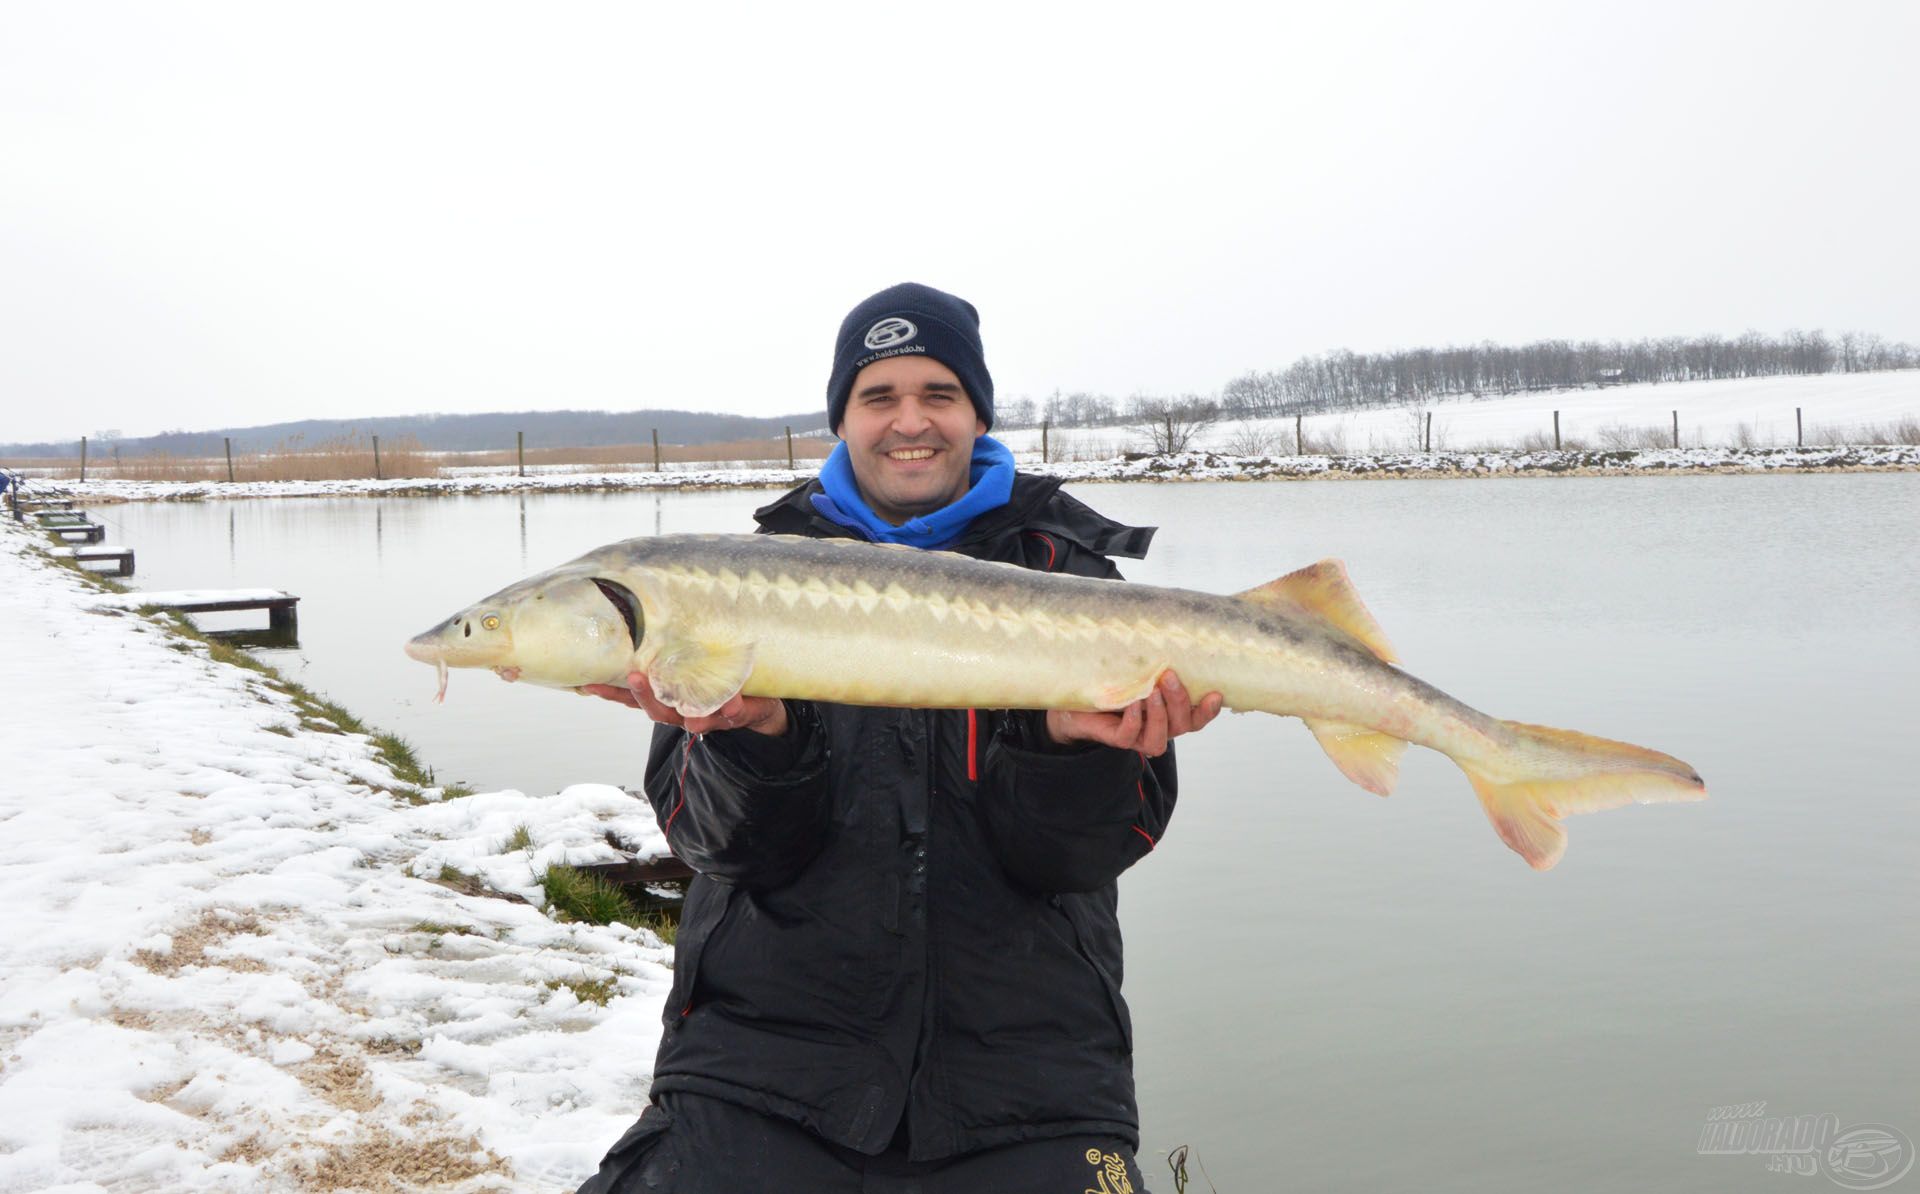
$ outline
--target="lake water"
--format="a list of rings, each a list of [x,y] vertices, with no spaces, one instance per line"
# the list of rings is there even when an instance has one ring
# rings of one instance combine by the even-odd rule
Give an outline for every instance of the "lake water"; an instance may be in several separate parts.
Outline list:
[[[1186,1143],[1223,1194],[1282,1190],[1558,1191],[1831,1189],[1825,1178],[1767,1171],[1767,1157],[1698,1154],[1710,1108],[1765,1100],[1767,1116],[1831,1115],[1920,1135],[1920,820],[1914,808],[1920,737],[1920,475],[1080,486],[1079,495],[1114,517],[1163,527],[1151,559],[1128,567],[1133,579],[1230,592],[1327,555],[1340,556],[1410,670],[1490,713],[1653,745],[1694,763],[1713,794],[1704,805],[1633,807],[1570,820],[1566,860],[1537,875],[1495,839],[1462,775],[1438,754],[1409,752],[1397,796],[1383,801],[1343,781],[1298,723],[1259,715],[1229,717],[1182,747],[1182,802],[1162,846],[1121,881],[1144,1126],[1143,1166],[1162,1194],[1174,1185],[1153,1154]],[[112,539],[138,548],[142,588],[278,585],[301,595],[301,649],[267,655],[369,721],[405,734],[445,779],[540,792],[587,780],[638,786],[648,727],[638,715],[606,703],[455,672],[446,705],[432,705],[433,673],[401,656],[402,640],[492,589],[612,539],[656,533],[746,529],[761,492],[268,501],[105,507]]]

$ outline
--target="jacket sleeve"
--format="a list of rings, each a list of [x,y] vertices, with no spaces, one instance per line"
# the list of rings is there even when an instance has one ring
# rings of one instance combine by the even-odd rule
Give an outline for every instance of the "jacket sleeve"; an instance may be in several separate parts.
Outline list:
[[[829,813],[823,729],[810,703],[789,701],[789,732],[778,739],[744,729],[697,735],[663,724],[655,727],[644,786],[672,852],[698,872],[739,887],[765,889],[789,883],[821,850],[828,827]]]
[[[988,746],[983,776],[982,810],[987,830],[1003,865],[1018,883],[1045,894],[1101,889],[1154,847],[1169,822],[1178,791],[1173,749],[1151,761],[1135,752],[1095,745],[1068,747],[1053,746],[1045,734],[1043,712],[1010,712]]]

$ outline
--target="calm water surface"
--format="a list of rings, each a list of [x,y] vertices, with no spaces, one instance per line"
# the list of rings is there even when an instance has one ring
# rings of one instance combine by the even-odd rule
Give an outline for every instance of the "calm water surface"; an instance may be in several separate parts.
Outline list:
[[[1765,1157],[1696,1154],[1710,1107],[1765,1099],[1769,1115],[1826,1114],[1920,1134],[1920,819],[1915,815],[1920,663],[1920,475],[1081,486],[1080,495],[1114,517],[1163,527],[1152,557],[1127,569],[1134,579],[1221,591],[1244,588],[1326,555],[1341,556],[1410,670],[1490,713],[1645,743],[1687,758],[1709,781],[1707,804],[1624,809],[1569,821],[1570,849],[1558,870],[1536,875],[1495,839],[1462,776],[1440,755],[1410,752],[1397,796],[1384,802],[1344,782],[1295,721],[1230,716],[1182,749],[1182,803],[1164,843],[1122,881],[1148,1170],[1163,1193],[1173,1185],[1148,1154],[1188,1143],[1223,1194],[1275,1191],[1809,1191],[1834,1188],[1825,1178],[1766,1172]],[[638,786],[647,725],[618,706],[456,672],[445,707],[431,704],[432,672],[400,655],[402,640],[492,589],[617,537],[743,528],[767,492],[154,504],[106,510],[115,539],[138,548],[141,587],[278,585],[301,595],[302,648],[274,660],[372,722],[402,732],[445,779],[543,792],[583,779]]]

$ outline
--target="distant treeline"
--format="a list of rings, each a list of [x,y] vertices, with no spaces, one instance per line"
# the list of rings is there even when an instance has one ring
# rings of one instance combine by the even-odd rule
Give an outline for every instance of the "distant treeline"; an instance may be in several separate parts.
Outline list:
[[[1622,384],[1920,368],[1920,347],[1851,331],[1835,338],[1818,331],[1769,336],[1751,331],[1734,338],[1711,336],[1603,342],[1552,340],[1517,346],[1491,344],[1366,354],[1342,350],[1302,358],[1283,370],[1249,372],[1226,383],[1216,395],[1137,395],[1122,401],[1091,392],[1057,393],[1040,402],[1026,397],[1002,405],[1007,423],[1031,425],[1045,419],[1063,426],[1100,425],[1160,417],[1167,405],[1229,417],[1254,417],[1409,404],[1437,397],[1494,395]]]
[[[524,432],[527,449],[647,443],[656,428],[663,443],[698,444],[776,437],[790,424],[795,434],[826,428],[824,410],[766,418],[676,410],[643,410],[628,412],[574,411],[392,416],[347,420],[312,420],[202,432],[173,431],[151,436],[92,443],[90,453],[102,455],[117,448],[121,455],[165,454],[184,457],[220,456],[229,437],[235,454],[272,452],[350,437],[378,436],[396,442],[410,436],[420,448],[435,451],[473,451],[514,449],[517,433]],[[0,457],[77,457],[77,441],[0,445]]]

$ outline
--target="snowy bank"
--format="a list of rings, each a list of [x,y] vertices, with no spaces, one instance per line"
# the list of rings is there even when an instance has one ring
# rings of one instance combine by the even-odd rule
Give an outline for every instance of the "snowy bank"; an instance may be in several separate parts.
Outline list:
[[[577,1183],[643,1106],[672,952],[646,929],[557,923],[539,910],[536,875],[551,864],[613,860],[608,834],[657,854],[662,844],[647,806],[611,787],[584,784],[544,798],[507,791],[455,798],[402,783],[365,735],[338,732],[270,676],[217,661],[163,618],[90,606],[99,590],[48,557],[36,534],[8,522],[0,533],[0,651],[9,661],[0,727],[0,903],[0,1190],[553,1189]],[[458,873],[479,878],[454,885],[433,880]],[[523,825],[532,845],[507,848]]]
[[[1210,450],[1157,456],[1131,454],[1102,461],[1057,461],[1043,466],[1036,457],[1020,460],[1021,470],[1077,482],[1138,482],[1142,480],[1322,480],[1326,478],[1474,478],[1478,476],[1664,476],[1673,472],[1879,472],[1920,468],[1920,444],[1887,447],[1676,447],[1606,451],[1385,451],[1339,455],[1235,455]],[[757,468],[713,468],[704,472],[549,472],[535,476],[500,474],[402,480],[337,480],[333,482],[163,482],[44,482],[43,486],[82,501],[206,501],[228,497],[420,497],[485,493],[606,493],[655,490],[745,490],[787,488],[813,476],[808,470]]]
[[[1747,473],[1920,470],[1920,445],[1868,447],[1695,448],[1595,450],[1375,452],[1332,455],[1236,455],[1204,450],[1166,456],[1124,454],[1110,459],[1040,463],[1036,454],[1020,459],[1021,470],[1077,482],[1160,480],[1283,480],[1410,477],[1447,478],[1588,475],[1664,475],[1676,472]],[[228,499],[274,497],[421,496],[559,492],[616,492],[729,488],[786,488],[814,475],[811,470],[715,469],[701,471],[466,475],[445,478],[226,483],[97,480],[36,483],[36,488],[91,502]]]

